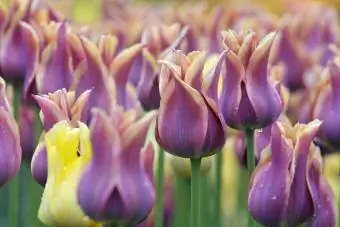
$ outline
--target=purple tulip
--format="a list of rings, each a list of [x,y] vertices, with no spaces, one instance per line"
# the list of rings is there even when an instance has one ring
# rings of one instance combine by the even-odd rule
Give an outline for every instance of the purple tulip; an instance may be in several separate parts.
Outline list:
[[[336,227],[336,206],[335,202],[336,200],[331,188],[325,178],[322,174],[322,158],[319,152],[315,152],[310,161],[307,175],[308,177],[308,184],[313,202],[314,210],[313,218],[309,220],[306,227],[320,227],[318,226],[327,227]]]
[[[318,134],[319,139],[324,145],[336,150],[340,148],[340,118],[337,111],[340,111],[340,62],[336,59],[335,59],[329,63],[327,67],[329,72],[330,78],[330,85],[324,87],[324,88],[319,95],[318,99],[317,99],[314,111],[314,117],[315,117],[323,121],[322,125]]]
[[[90,138],[92,145],[92,159],[86,167],[79,183],[78,188],[78,201],[80,206],[86,215],[96,220],[105,221],[111,221],[126,224],[137,224],[146,218],[153,206],[155,195],[153,186],[144,168],[140,155],[147,133],[150,123],[155,117],[155,112],[150,112],[141,119],[136,121],[131,118],[131,112],[124,113],[119,109],[114,109],[110,117],[101,109],[94,109],[90,129]]]
[[[69,53],[69,47],[67,29],[68,31],[68,26],[66,22],[64,22],[58,26],[56,33],[56,41],[48,44],[42,53],[42,58],[39,69],[36,76],[37,92],[44,94],[50,93],[63,88],[68,89],[70,88],[73,82],[73,78],[72,59]]]
[[[272,125],[271,134],[271,141],[270,146],[271,154],[270,156],[261,158],[260,162],[253,173],[250,184],[248,203],[248,208],[255,220],[266,226],[275,227],[279,227],[284,218],[288,201],[289,193],[293,175],[293,172],[290,168],[293,157],[293,149],[292,145],[284,136],[282,127],[278,122]]]
[[[290,195],[288,200],[288,204],[286,218],[286,223],[290,226],[296,226],[307,221],[308,219],[312,217],[314,208],[310,190],[309,190],[307,182],[307,178],[308,164],[309,156],[314,149],[313,141],[320,126],[321,122],[317,120],[315,120],[305,126],[301,126],[300,130],[298,125],[294,127],[297,129],[295,144],[293,162],[291,167],[294,172],[293,179],[290,190]]]
[[[225,58],[225,65],[226,69],[222,71],[223,87],[219,100],[220,107],[226,123],[230,127],[238,129],[257,128],[263,128],[275,122],[281,113],[283,107],[280,96],[273,84],[269,82],[268,75],[268,63],[269,55],[275,36],[273,32],[264,37],[259,44],[257,44],[255,34],[250,31],[245,36],[235,34],[233,31],[227,31],[223,33],[224,37],[224,43],[228,49]]]
[[[68,121],[72,125],[77,125],[78,121],[85,121],[85,115],[83,113],[86,108],[88,101],[89,96],[91,91],[89,89],[83,93],[75,100],[75,92],[67,92],[66,89],[62,89],[48,95],[38,95],[34,97],[36,101],[41,110],[41,114],[40,115],[43,126],[45,132],[49,131],[57,122],[64,120]],[[31,169],[33,177],[38,183],[44,186],[46,182],[47,178],[47,158],[46,147],[44,141],[40,141],[33,155],[31,165]]]
[[[23,93],[24,99],[30,98],[27,96],[31,91],[35,89],[35,82],[34,84],[35,76],[35,71],[37,67],[39,50],[39,44],[38,37],[32,27],[28,24],[22,21],[18,22],[18,21],[13,20],[9,26],[10,27],[3,27],[3,34],[1,38],[0,59],[0,70],[5,80],[11,81],[15,83],[23,84]]]
[[[286,20],[284,21],[282,26],[275,44],[276,46],[276,53],[273,62],[275,64],[283,64],[285,67],[285,72],[283,78],[284,83],[286,87],[293,91],[304,88],[305,87],[304,76],[305,71],[308,66],[308,60],[305,54],[304,56],[305,47],[303,44],[302,40],[297,38],[295,32],[290,24],[294,21],[290,18],[285,18]]]
[[[145,110],[158,109],[160,104],[159,83],[159,78],[160,68],[158,64],[157,66],[157,61],[162,59],[168,54],[171,49],[177,49],[177,47],[187,39],[188,39],[189,29],[185,27],[181,30],[179,24],[174,24],[168,27],[159,27],[155,26],[145,30],[142,36],[142,43],[147,44],[147,48],[143,50],[140,77],[137,86],[137,90],[138,98]]]
[[[285,223],[289,226],[296,226],[304,223],[311,219],[317,210],[313,197],[313,191],[310,186],[312,181],[309,178],[309,172],[312,154],[314,154],[315,147],[312,142],[320,126],[321,122],[316,120],[306,125],[300,125],[298,124],[293,127],[283,123],[274,123],[271,131],[270,154],[262,155],[259,163],[252,176],[250,187],[248,202],[248,208],[255,219],[260,223],[267,226],[275,227]]]
[[[219,112],[215,100],[207,95],[207,91],[202,89],[202,71],[205,61],[205,52],[192,52],[186,56],[180,51],[174,51],[167,60],[162,61],[162,65],[160,77],[160,91],[161,99],[159,113],[157,120],[156,131],[156,138],[159,144],[168,152],[176,156],[195,158],[213,155],[224,145],[226,137],[223,118]],[[210,88],[218,87],[210,85]]]
[[[0,77],[0,137],[2,142],[0,148],[0,187],[2,186],[12,179],[18,172],[20,168],[22,151],[21,152],[19,129],[17,123],[12,115],[8,101],[5,93],[6,85],[4,80]]]

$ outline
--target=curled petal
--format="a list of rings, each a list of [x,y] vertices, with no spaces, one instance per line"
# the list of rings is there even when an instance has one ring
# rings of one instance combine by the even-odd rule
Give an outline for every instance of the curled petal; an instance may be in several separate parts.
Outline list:
[[[62,120],[69,120],[68,116],[62,111],[56,103],[46,97],[42,96],[35,95],[34,97],[38,104],[41,110],[42,116],[41,115],[43,126],[45,131],[49,131],[56,123]]]

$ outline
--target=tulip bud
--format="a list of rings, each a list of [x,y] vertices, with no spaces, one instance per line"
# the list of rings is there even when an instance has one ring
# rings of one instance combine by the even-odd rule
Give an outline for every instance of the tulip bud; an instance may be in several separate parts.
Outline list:
[[[310,190],[314,208],[314,214],[311,220],[309,220],[306,226],[309,227],[317,227],[321,226],[328,227],[335,227],[336,225],[337,208],[336,207],[336,199],[334,195],[330,186],[324,177],[321,172],[322,166],[322,158],[319,152],[315,152],[311,158],[309,165],[307,176],[308,185]]]
[[[162,67],[160,85],[161,102],[156,127],[156,138],[158,143],[168,152],[176,156],[191,158],[195,158],[213,155],[224,145],[226,137],[224,127],[224,122],[217,108],[217,103],[202,90],[202,72],[205,60],[205,52],[193,52],[186,56],[179,51],[174,51],[169,58],[174,61],[162,61]]]
[[[0,66],[2,75],[6,80],[10,81],[14,81],[16,83],[23,84],[23,90],[24,98],[28,98],[28,94],[34,87],[35,71],[37,66],[39,50],[38,49],[38,38],[36,33],[30,25],[24,22],[18,22],[18,24],[15,24],[8,28],[5,32],[1,39],[0,62]]]
[[[316,208],[313,203],[313,193],[310,188],[308,177],[310,154],[314,152],[315,147],[313,146],[312,141],[320,126],[321,122],[316,120],[306,125],[296,125],[292,127],[286,124],[278,122],[272,126],[270,146],[270,154],[266,155],[262,155],[259,163],[252,176],[248,201],[248,206],[251,213],[257,221],[267,226],[280,226],[285,223],[289,226],[297,226],[309,220],[313,216],[313,212],[316,212]]]
[[[297,38],[294,30],[291,24],[295,21],[291,18],[286,17],[283,22],[281,30],[278,34],[275,45],[275,54],[273,62],[275,64],[283,64],[285,67],[285,74],[283,78],[284,84],[286,87],[292,91],[296,91],[297,90],[305,87],[304,80],[304,73],[308,65],[308,62],[304,53],[304,46],[302,42]]]
[[[305,126],[300,126],[301,128],[296,127],[298,131],[296,135],[297,136],[294,150],[294,162],[291,167],[294,168],[294,174],[292,183],[290,191],[290,196],[288,202],[287,213],[286,217],[288,226],[295,226],[305,222],[313,215],[313,202],[311,197],[311,193],[308,187],[307,182],[308,161],[310,153],[314,151],[315,148],[312,142],[320,126],[321,122],[317,120],[315,120]]]
[[[143,106],[146,110],[158,109],[160,104],[159,83],[159,78],[160,68],[158,64],[157,66],[157,61],[165,57],[168,53],[170,49],[175,49],[187,38],[188,30],[185,26],[181,31],[179,24],[174,24],[168,27],[159,27],[155,26],[145,30],[142,36],[142,43],[147,44],[147,48],[143,50],[140,76],[137,87],[138,98]]]
[[[84,111],[84,116],[90,117],[90,111],[92,107],[98,107],[104,110],[109,111],[115,101],[115,91],[113,79],[109,77],[108,70],[105,66],[101,58],[100,53],[98,47],[94,43],[83,37],[81,39],[83,47],[85,52],[86,60],[86,69],[84,73],[78,80],[75,91],[76,97],[78,97],[85,91],[91,89],[91,94],[90,94],[87,107]],[[85,120],[88,121],[89,119]]]
[[[137,104],[130,101],[133,97],[130,96],[127,86],[129,85],[129,74],[134,62],[143,49],[145,44],[136,44],[126,49],[125,49],[116,56],[110,64],[109,70],[109,74],[114,79],[116,86],[116,95],[117,103],[127,109],[133,108],[134,106],[130,106],[132,102],[135,105]]]
[[[255,220],[264,225],[274,227],[279,226],[284,219],[284,217],[287,205],[293,173],[290,167],[292,163],[293,155],[293,146],[284,136],[283,129],[279,122],[272,125],[271,134],[271,143],[270,145],[271,155],[267,157],[262,157],[251,178],[248,201],[248,208]]]
[[[337,114],[340,109],[340,63],[339,59],[334,59],[333,61],[329,62],[328,67],[331,79],[331,85],[323,89],[318,98],[314,111],[314,116],[323,121],[321,128],[318,134],[318,136],[323,143],[333,149],[340,149],[340,133],[339,129],[340,123],[340,119]]]
[[[37,89],[39,93],[46,94],[51,92],[55,92],[56,90],[65,88],[68,89],[70,88],[73,82],[72,68],[71,59],[69,52],[69,46],[67,36],[67,32],[68,26],[66,22],[61,23],[63,24],[59,24],[58,28],[54,28],[57,34],[54,34],[56,40],[54,40],[50,43],[48,43],[47,47],[43,50],[42,54],[42,58],[41,62],[40,67],[36,76]]]
[[[146,172],[145,171],[140,158],[140,153],[146,137],[149,125],[155,116],[155,112],[151,112],[136,122],[128,115],[123,113],[118,109],[113,110],[112,115],[108,116],[103,110],[94,109],[90,128],[91,150],[91,159],[85,170],[78,187],[78,202],[84,212],[89,216],[97,220],[102,220],[111,221],[124,224],[136,224],[145,219],[151,210],[155,197],[153,187]]]
[[[268,62],[270,50],[275,37],[275,33],[271,33],[264,37],[260,43],[256,46],[255,34],[252,32],[247,33],[243,40],[239,41],[243,37],[237,37],[237,34],[227,30],[224,35],[226,44],[229,49],[226,54],[225,61],[226,70],[222,73],[223,81],[223,86],[222,93],[219,98],[221,111],[228,126],[238,129],[245,129],[249,128],[254,129],[259,128],[263,128],[273,123],[280,116],[282,109],[282,103],[279,94],[273,85],[268,80]]]
[[[22,151],[21,152],[20,142],[19,129],[17,124],[14,118],[11,113],[9,104],[5,93],[6,87],[5,81],[0,77],[0,136],[2,143],[0,150],[0,187],[2,186],[12,179],[18,172],[20,168]]]

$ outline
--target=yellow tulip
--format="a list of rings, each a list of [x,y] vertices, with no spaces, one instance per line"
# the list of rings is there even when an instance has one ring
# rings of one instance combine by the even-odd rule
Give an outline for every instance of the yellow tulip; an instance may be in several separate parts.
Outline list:
[[[50,131],[46,133],[45,137],[47,153],[48,169],[48,176],[38,214],[39,219],[45,224],[49,226],[61,226],[65,227],[70,226],[79,226],[90,227],[101,226],[101,224],[97,223],[86,216],[85,215],[79,206],[77,200],[77,186],[84,168],[91,158],[91,146],[89,138],[89,130],[85,124],[79,122],[79,128],[73,128],[65,121],[61,121],[54,126]]]

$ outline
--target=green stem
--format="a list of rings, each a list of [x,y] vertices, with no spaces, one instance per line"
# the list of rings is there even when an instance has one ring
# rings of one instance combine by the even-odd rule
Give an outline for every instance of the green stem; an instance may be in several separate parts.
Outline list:
[[[215,225],[213,226],[220,227],[221,225],[221,198],[222,180],[222,151],[221,151],[216,154],[216,168],[215,172],[216,182],[216,189],[215,208],[215,212],[214,210],[215,218]]]
[[[200,178],[200,174],[201,158],[196,159],[192,158],[191,161],[191,227],[200,227]]]
[[[175,179],[176,177],[175,198],[174,220],[172,227],[173,226],[175,227],[190,226],[190,200],[191,186],[190,180],[183,177],[177,174],[176,173]]]
[[[251,176],[255,168],[255,163],[254,144],[254,130],[250,129],[249,129],[247,130],[246,131],[247,152],[247,167],[249,180],[250,182]],[[256,222],[249,213],[248,216],[248,227],[254,227],[256,226]]]
[[[11,182],[9,186],[9,205],[8,203],[9,211],[9,226],[12,227],[18,227],[19,225],[19,181],[20,171],[17,175]],[[13,115],[17,122],[19,122],[19,118],[20,114],[19,112],[21,101],[21,86],[16,85],[14,84]]]
[[[164,202],[164,151],[161,147],[159,150],[158,157],[157,170],[156,189],[156,208],[155,223],[155,227],[163,227],[163,222]]]

